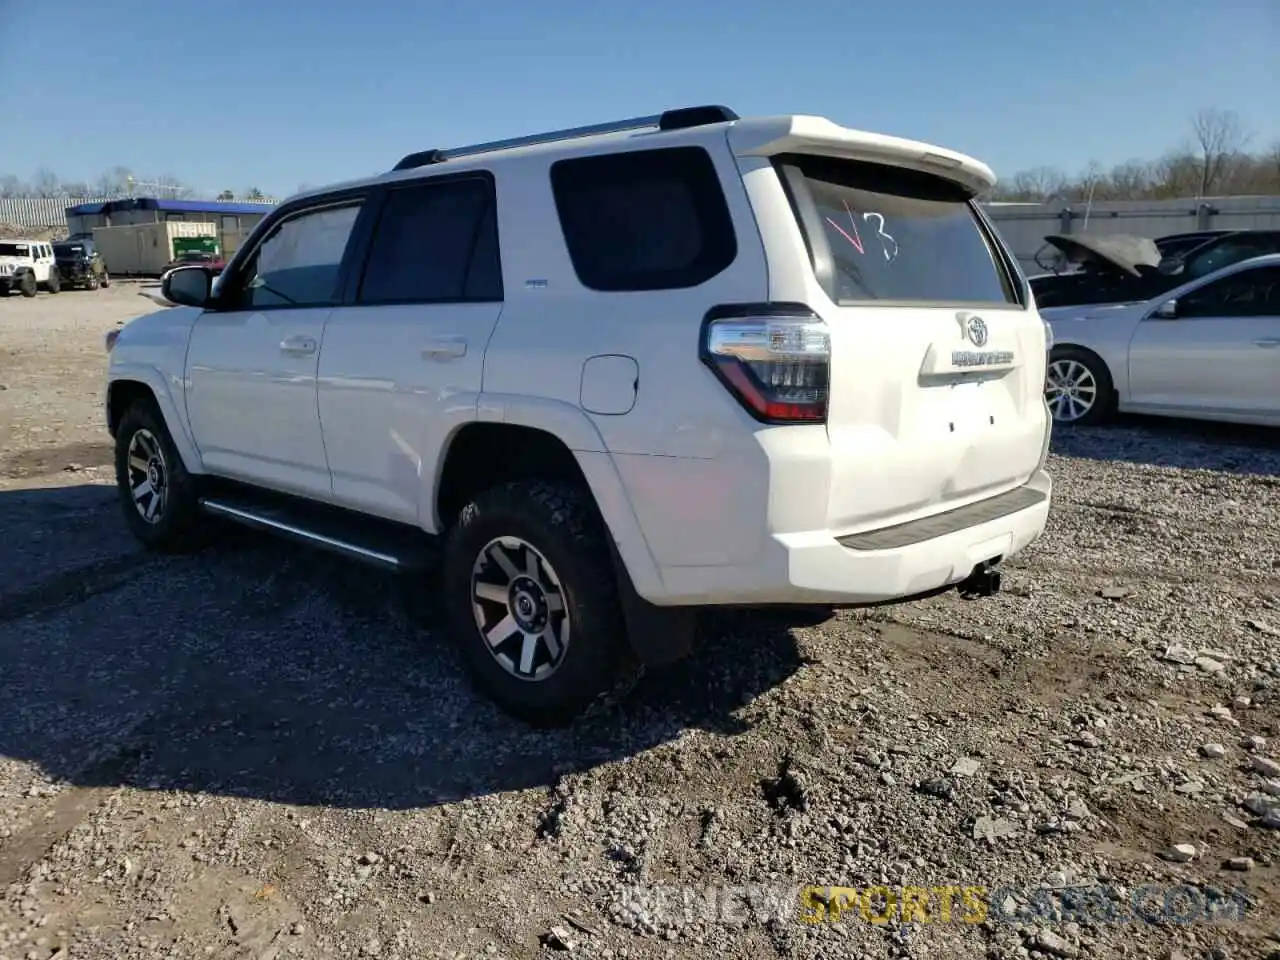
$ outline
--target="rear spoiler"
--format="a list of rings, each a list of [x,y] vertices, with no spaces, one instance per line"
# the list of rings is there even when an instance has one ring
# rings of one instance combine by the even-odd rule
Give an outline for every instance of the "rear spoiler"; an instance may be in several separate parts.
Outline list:
[[[961,185],[975,195],[990,190],[997,181],[995,174],[986,164],[964,154],[922,142],[845,128],[821,117],[798,115],[741,120],[728,127],[727,136],[731,150],[738,157],[765,157],[789,153],[804,153],[893,165],[939,176]]]

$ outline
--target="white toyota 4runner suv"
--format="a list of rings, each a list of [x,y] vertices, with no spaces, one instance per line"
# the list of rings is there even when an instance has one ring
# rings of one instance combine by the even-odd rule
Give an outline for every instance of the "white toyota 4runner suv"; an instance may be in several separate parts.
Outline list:
[[[475,683],[509,712],[537,723],[566,721],[634,666],[673,662],[689,650],[696,608],[712,605],[860,605],[907,599],[955,587],[986,595],[999,588],[997,564],[1033,542],[1046,524],[1052,484],[1044,469],[1051,424],[1044,400],[1046,334],[1021,271],[974,200],[995,178],[982,162],[927,144],[857,131],[809,115],[742,119],[723,107],[693,107],[632,120],[405,157],[389,174],[296,195],[266,217],[215,282],[203,267],[175,269],[162,284],[173,307],[136,319],[109,336],[108,416],[125,516],[138,538],[157,550],[191,545],[207,514],[263,528],[398,571],[419,571],[436,557],[451,630]]]

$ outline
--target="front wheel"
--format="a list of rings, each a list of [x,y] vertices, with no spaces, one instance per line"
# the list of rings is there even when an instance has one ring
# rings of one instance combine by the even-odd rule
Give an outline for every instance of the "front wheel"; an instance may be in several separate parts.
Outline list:
[[[572,484],[527,479],[485,491],[463,509],[447,540],[443,572],[445,601],[453,634],[468,672],[478,688],[511,715],[536,725],[556,725],[569,721],[635,669],[628,645],[607,532],[587,492]]]
[[[36,296],[38,288],[38,284],[34,273],[25,273],[20,281],[19,288],[23,297],[32,298]]]
[[[99,278],[94,274],[90,274],[90,275],[86,282],[87,289],[91,291],[99,289]]]
[[[162,552],[175,552],[195,546],[200,528],[200,517],[195,482],[185,469],[160,412],[152,401],[138,401],[131,406],[121,419],[116,436],[116,473],[118,490],[126,521],[134,535],[148,548]]]
[[[1113,383],[1105,363],[1094,353],[1075,347],[1064,347],[1053,350],[1049,360],[1046,382],[1046,400],[1055,423],[1074,425],[1091,425],[1104,422],[1113,412],[1116,398]]]

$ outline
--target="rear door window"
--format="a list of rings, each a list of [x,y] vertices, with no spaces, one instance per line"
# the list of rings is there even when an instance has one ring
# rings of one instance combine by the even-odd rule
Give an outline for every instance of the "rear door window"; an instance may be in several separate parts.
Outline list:
[[[498,245],[494,188],[489,178],[475,176],[459,179],[428,181],[390,191],[375,228],[357,301],[366,305],[403,303],[478,302],[502,301],[503,295]]]
[[[775,160],[806,238],[819,279],[835,303],[1008,304],[1019,304],[1018,283],[995,250],[965,189],[937,176],[892,166],[823,157],[791,155]]]

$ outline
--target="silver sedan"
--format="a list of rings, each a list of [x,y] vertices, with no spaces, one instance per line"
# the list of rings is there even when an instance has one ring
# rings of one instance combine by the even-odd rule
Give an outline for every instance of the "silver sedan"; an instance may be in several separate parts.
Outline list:
[[[1050,308],[1039,311],[1053,333],[1045,396],[1056,423],[1095,424],[1120,411],[1219,421],[1280,426],[1280,254],[1272,254],[1233,264],[1145,302],[1115,305]]]

